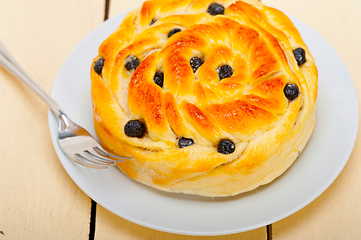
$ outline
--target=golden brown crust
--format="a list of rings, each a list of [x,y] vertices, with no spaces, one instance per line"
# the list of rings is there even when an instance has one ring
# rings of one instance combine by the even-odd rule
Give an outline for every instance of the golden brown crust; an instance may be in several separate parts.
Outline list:
[[[142,7],[129,13],[115,32],[103,42],[95,59],[104,58],[105,63],[101,74],[91,71],[95,129],[99,138],[104,145],[116,153],[134,158],[117,165],[128,176],[140,182],[163,190],[208,196],[228,196],[251,190],[272,180],[281,174],[292,164],[307,142],[313,130],[315,105],[317,93],[317,70],[312,57],[298,31],[284,14],[255,0],[233,1],[215,1],[225,7],[224,14],[212,16],[206,12],[212,0],[177,0],[165,1],[155,0],[144,2]],[[136,118],[145,124],[147,130],[142,138],[127,137],[124,132],[125,123]],[[297,84],[301,93],[295,100],[289,101],[282,92],[287,83]],[[228,139],[235,143],[235,151],[230,154],[217,153],[217,145],[221,139]],[[306,63],[298,67],[292,51],[300,46],[306,51]],[[220,81],[216,68],[226,64],[233,68],[233,75]],[[126,70],[125,63],[130,56],[136,56],[141,64],[134,70]],[[205,61],[194,74],[190,62],[191,57],[200,57]],[[179,148],[177,143],[181,137],[190,138],[195,142],[191,147]],[[152,79],[157,71],[164,73],[164,83],[161,88]],[[183,30],[168,38],[168,33],[175,28]]]

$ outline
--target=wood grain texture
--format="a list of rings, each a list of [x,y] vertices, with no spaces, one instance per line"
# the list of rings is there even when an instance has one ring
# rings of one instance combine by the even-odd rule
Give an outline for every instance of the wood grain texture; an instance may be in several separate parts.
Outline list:
[[[97,223],[95,235],[95,239],[98,240],[124,239],[129,240],[266,240],[267,236],[266,227],[260,228],[255,230],[242,233],[229,235],[208,237],[210,236],[203,237],[199,236],[189,236],[167,233],[150,229],[145,227],[143,227],[123,219],[113,214],[102,207],[98,205],[97,210]]]
[[[273,240],[302,240],[300,239],[317,240],[342,239],[353,240],[360,239],[361,233],[361,209],[360,205],[361,191],[360,184],[361,186],[361,140],[360,135],[361,131],[359,126],[359,134],[352,154],[346,166],[334,183],[319,197],[310,204],[298,212],[285,219],[273,224]],[[361,2],[356,0],[342,1],[343,0],[320,1],[307,0],[301,1],[275,0],[263,0],[264,3],[273,6],[294,16],[307,24],[319,33],[329,42],[344,61],[353,79],[359,98],[359,104],[360,106],[361,86],[360,59],[361,47],[360,43],[361,37]]]
[[[144,1],[145,0],[134,0],[130,1],[114,0],[110,0],[109,13],[109,18],[116,16],[116,15],[125,11],[133,9],[141,6]]]
[[[47,107],[31,90],[0,67],[0,134],[0,239],[7,239],[11,240],[22,239],[88,239],[89,227],[89,214],[91,201],[72,181],[64,170],[59,161],[52,145],[48,128]],[[103,21],[104,13],[104,1],[92,0],[80,0],[76,1],[66,0],[59,1],[55,0],[44,1],[40,0],[27,1],[15,0],[0,0],[0,39],[7,48],[29,74],[49,93],[57,73],[63,62],[70,52],[82,38]]]
[[[209,237],[200,237],[171,234],[149,229],[135,224],[114,215],[102,207],[98,205],[97,212],[97,223],[95,235],[95,239],[102,240],[119,238],[117,239],[138,240],[154,239],[159,240],[224,240],[241,240],[245,239],[260,240],[267,240],[267,232],[266,227],[243,233],[223,236]],[[141,0],[124,1],[120,0],[111,0],[110,3],[109,16],[110,18],[124,11],[140,6],[143,1]]]

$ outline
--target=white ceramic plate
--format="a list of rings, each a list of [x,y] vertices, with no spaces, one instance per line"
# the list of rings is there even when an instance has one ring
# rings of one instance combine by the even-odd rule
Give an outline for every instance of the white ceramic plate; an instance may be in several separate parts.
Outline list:
[[[86,168],[76,164],[67,158],[60,149],[57,143],[57,130],[59,124],[49,110],[49,126],[53,143],[60,160],[66,171],[76,184],[89,196],[102,206],[118,216],[140,225],[161,231],[189,235],[223,235],[241,232],[258,228],[282,219],[298,211],[316,198],[334,181],[345,165],[351,153],[356,139],[358,124],[358,106],[356,93],[350,76],[341,59],[328,43],[314,31],[298,20],[290,17],[301,33],[315,59],[319,72],[319,88],[316,113],[317,117],[314,133],[305,150],[293,165],[280,177],[270,184],[259,188],[251,192],[232,197],[215,199],[181,194],[165,193],[140,184],[130,179],[115,167],[105,170],[95,170]],[[97,54],[97,50],[102,41],[116,29],[126,13],[123,13],[107,21],[89,34],[73,51],[63,65],[55,81],[51,95],[63,108],[72,120],[86,128],[94,135],[92,108],[90,90],[90,67],[93,59]]]

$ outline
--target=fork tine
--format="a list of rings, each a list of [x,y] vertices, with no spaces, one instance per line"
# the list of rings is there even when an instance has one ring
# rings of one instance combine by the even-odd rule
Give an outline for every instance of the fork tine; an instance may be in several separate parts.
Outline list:
[[[93,161],[86,158],[78,153],[75,154],[73,159],[78,163],[84,166],[93,168],[98,169],[105,169],[109,166],[111,165],[103,163],[97,162],[97,163]]]
[[[106,162],[102,160],[103,161],[99,161],[97,158],[93,158],[91,154],[88,154],[91,152],[87,152],[86,150],[83,152],[87,154],[87,156],[82,155],[78,153],[76,154],[79,155],[82,160],[83,158],[83,160],[91,163],[92,164],[103,166],[111,166],[116,164],[113,162]]]
[[[121,162],[119,161],[123,162],[125,160],[119,160],[115,161],[111,159],[105,157],[101,155],[97,155],[87,150],[84,150],[85,153],[92,158],[93,158],[102,163],[109,165],[109,164],[114,165],[115,165],[116,162]]]
[[[107,169],[107,167],[106,166],[102,166],[91,164],[90,163],[81,161],[79,158],[74,156],[72,159],[72,160],[78,164],[83,166],[86,167],[96,169]]]
[[[124,162],[124,160],[128,159],[132,159],[132,157],[123,157],[112,154],[111,154],[108,152],[98,147],[94,147],[93,149],[99,154],[103,156],[104,157],[109,158],[116,162]]]

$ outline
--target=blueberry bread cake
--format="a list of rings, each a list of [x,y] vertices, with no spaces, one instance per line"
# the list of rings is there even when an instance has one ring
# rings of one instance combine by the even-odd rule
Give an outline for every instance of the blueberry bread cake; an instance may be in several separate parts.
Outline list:
[[[91,68],[92,94],[95,130],[101,142],[114,153],[134,158],[117,165],[129,178],[161,190],[208,196],[230,196],[254,189],[270,182],[283,173],[295,160],[304,148],[312,133],[315,121],[315,104],[317,92],[317,70],[310,52],[292,22],[281,12],[254,0],[235,1],[231,0],[146,0],[141,7],[130,12],[116,30],[99,46],[99,54],[94,60]]]

